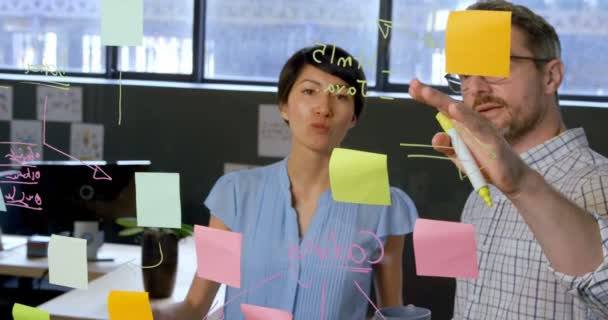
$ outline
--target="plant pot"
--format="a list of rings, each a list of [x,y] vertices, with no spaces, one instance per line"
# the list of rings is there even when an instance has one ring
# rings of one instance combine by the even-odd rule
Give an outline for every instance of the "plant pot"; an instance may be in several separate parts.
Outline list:
[[[148,292],[150,299],[166,298],[171,296],[175,287],[178,257],[178,238],[175,234],[159,231],[147,230],[143,232],[142,245],[142,270],[144,289]],[[159,242],[162,249],[163,257],[163,261],[157,266],[161,259],[159,247]],[[144,268],[148,266],[156,266],[152,268]]]

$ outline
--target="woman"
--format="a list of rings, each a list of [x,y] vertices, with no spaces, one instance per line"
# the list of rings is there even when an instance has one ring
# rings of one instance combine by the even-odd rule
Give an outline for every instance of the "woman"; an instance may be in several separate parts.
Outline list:
[[[329,176],[329,161],[333,148],[338,147],[347,133],[358,121],[364,106],[364,97],[359,89],[353,96],[348,94],[349,87],[358,87],[365,77],[360,68],[332,62],[347,59],[350,55],[338,47],[329,55],[324,55],[324,45],[300,50],[289,59],[281,72],[278,87],[279,111],[291,130],[291,150],[287,158],[269,166],[227,174],[218,180],[204,203],[211,211],[210,227],[242,233],[243,241],[241,264],[241,289],[228,287],[223,311],[226,320],[243,319],[241,303],[283,310],[293,314],[293,319],[365,319],[373,269],[379,306],[402,305],[402,254],[405,234],[411,232],[417,212],[410,198],[399,189],[391,188],[391,206],[367,205],[337,202],[332,199]],[[220,284],[195,276],[185,301],[165,310],[158,310],[154,319],[201,319],[208,311]]]

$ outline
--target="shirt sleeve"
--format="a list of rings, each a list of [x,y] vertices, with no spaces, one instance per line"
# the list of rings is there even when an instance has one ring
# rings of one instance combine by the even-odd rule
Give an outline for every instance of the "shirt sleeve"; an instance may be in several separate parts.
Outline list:
[[[391,235],[404,235],[412,232],[415,222],[418,217],[417,209],[409,196],[403,191],[397,188],[392,187],[390,188],[391,198],[391,205],[385,207],[382,211],[376,235],[381,238],[385,238]]]
[[[577,188],[579,192],[573,200],[580,206],[590,213],[598,222],[602,241],[603,261],[597,269],[592,272],[577,277],[564,274],[556,271],[550,265],[550,268],[555,274],[558,280],[567,288],[569,293],[585,305],[601,318],[608,318],[608,209],[608,170],[603,169],[599,173],[595,172]]]
[[[211,214],[220,220],[232,231],[238,232],[237,220],[238,210],[238,206],[237,197],[238,193],[237,186],[237,176],[234,172],[229,174],[222,176],[215,184],[204,202],[205,206],[209,209]]]

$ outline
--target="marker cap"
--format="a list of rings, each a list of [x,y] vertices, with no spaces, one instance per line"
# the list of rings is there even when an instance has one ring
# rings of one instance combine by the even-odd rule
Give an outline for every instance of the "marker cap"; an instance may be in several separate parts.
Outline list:
[[[446,116],[442,113],[440,112],[436,114],[436,118],[443,130],[446,132],[453,128],[453,124],[451,120]]]

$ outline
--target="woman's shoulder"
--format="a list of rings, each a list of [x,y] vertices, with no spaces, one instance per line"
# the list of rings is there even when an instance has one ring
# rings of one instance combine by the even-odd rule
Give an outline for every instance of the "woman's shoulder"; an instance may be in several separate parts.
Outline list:
[[[278,176],[280,172],[284,165],[282,160],[271,164],[257,167],[230,172],[225,174],[220,178],[218,182],[229,183],[235,184],[241,186],[246,186],[254,184],[258,184],[262,183],[268,179],[272,179]]]

